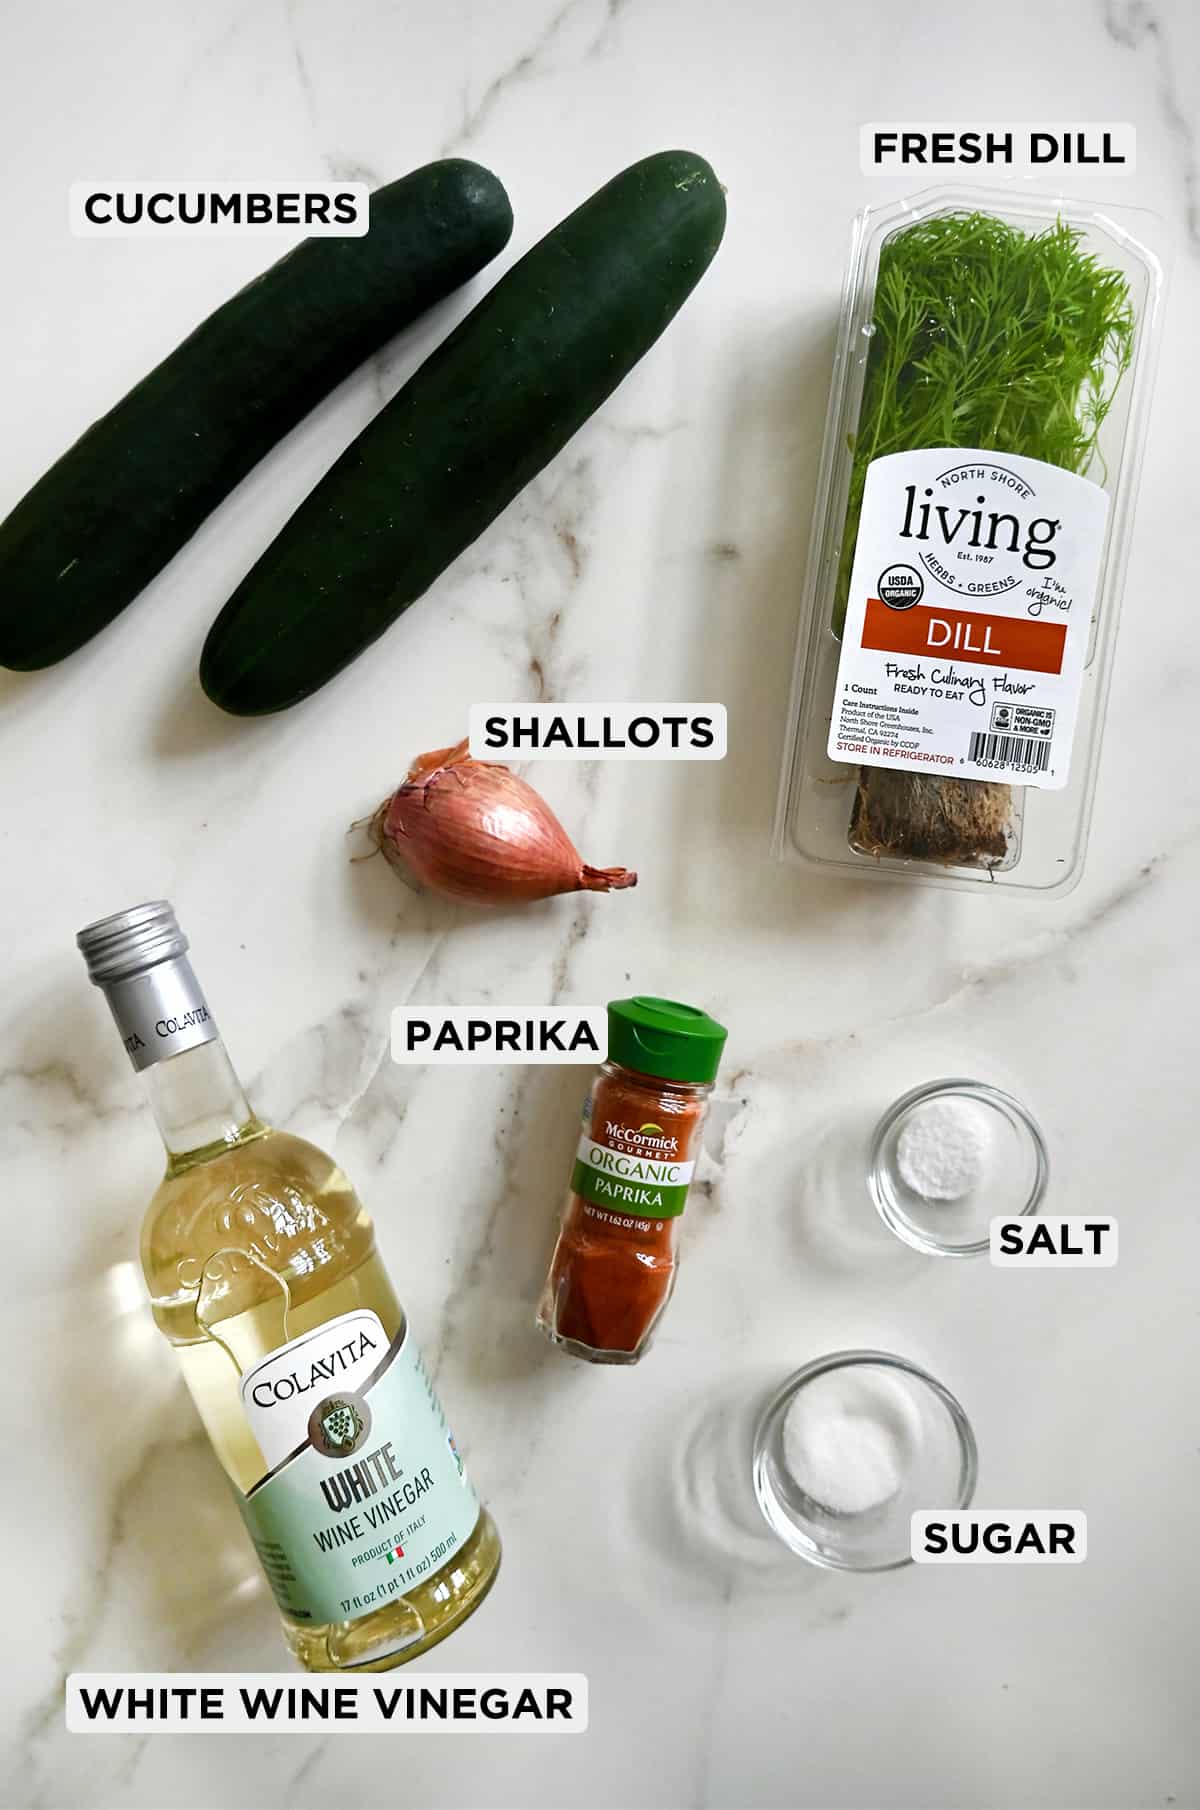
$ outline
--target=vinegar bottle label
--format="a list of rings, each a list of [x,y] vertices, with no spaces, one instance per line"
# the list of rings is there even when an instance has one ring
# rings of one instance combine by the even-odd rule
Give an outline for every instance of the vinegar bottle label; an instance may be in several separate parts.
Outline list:
[[[273,1351],[242,1377],[242,1407],[268,1468],[238,1503],[281,1611],[294,1620],[314,1624],[353,1620],[396,1599],[441,1568],[475,1530],[481,1508],[407,1325],[390,1341],[375,1313],[360,1308],[337,1317]]]

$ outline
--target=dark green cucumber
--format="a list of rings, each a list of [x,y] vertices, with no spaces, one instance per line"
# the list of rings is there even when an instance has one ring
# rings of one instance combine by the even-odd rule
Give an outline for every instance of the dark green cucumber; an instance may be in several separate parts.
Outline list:
[[[718,250],[725,223],[724,193],[707,162],[689,152],[669,151],[646,158],[612,179],[511,268],[336,462],[239,585],[210,630],[201,661],[201,681],[211,700],[235,715],[259,715],[285,708],[313,693],[373,642],[489,524],[610,394],[668,325]]]
[[[265,453],[374,350],[480,269],[504,247],[512,230],[512,211],[500,180],[478,164],[456,159],[432,163],[370,195],[370,231],[362,238],[315,238],[304,242],[222,306],[68,451],[0,524],[0,665],[26,670],[44,667],[74,651],[124,609]]]

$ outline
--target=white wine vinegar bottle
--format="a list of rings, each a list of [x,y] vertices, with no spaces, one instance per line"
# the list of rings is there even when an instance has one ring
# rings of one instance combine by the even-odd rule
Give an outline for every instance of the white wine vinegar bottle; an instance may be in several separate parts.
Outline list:
[[[168,902],[134,907],[86,927],[77,937],[93,982],[103,989],[134,1068],[143,1074],[167,1152],[166,1172],[145,1216],[140,1253],[155,1320],[176,1351],[197,1410],[228,1477],[280,1610],[288,1644],[305,1668],[382,1670],[408,1660],[443,1638],[479,1605],[497,1574],[501,1548],[494,1523],[478,1501],[375,1247],[372,1224],[348,1181],[329,1157],[310,1144],[259,1122],[246,1101],[186,955],[188,946]]]

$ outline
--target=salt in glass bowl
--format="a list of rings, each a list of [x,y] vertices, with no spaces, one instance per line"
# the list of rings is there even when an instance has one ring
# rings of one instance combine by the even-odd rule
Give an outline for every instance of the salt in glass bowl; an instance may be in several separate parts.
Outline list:
[[[785,1546],[812,1563],[830,1569],[865,1572],[894,1569],[911,1562],[911,1516],[918,1510],[956,1510],[971,1504],[977,1476],[977,1449],[970,1423],[957,1399],[931,1375],[905,1359],[879,1351],[847,1350],[816,1359],[792,1375],[769,1401],[759,1420],[754,1439],[753,1486],[764,1517]]]
[[[953,1077],[924,1084],[901,1096],[889,1107],[876,1128],[871,1145],[868,1178],[870,1192],[881,1218],[894,1234],[914,1248],[929,1254],[956,1257],[975,1255],[988,1250],[991,1218],[1012,1218],[1035,1214],[1049,1184],[1048,1156],[1042,1133],[1029,1111],[1016,1098],[989,1084]],[[963,1110],[981,1134],[983,1154],[978,1171],[964,1191],[947,1196],[929,1195],[912,1184],[913,1164],[905,1161],[905,1141],[913,1138],[932,1109],[947,1105]]]

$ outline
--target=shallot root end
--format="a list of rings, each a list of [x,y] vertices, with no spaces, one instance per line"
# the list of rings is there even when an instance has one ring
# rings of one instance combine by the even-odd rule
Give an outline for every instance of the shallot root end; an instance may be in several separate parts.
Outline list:
[[[603,892],[631,888],[637,885],[637,872],[620,867],[600,869],[584,864],[581,869],[581,881],[580,890]]]

